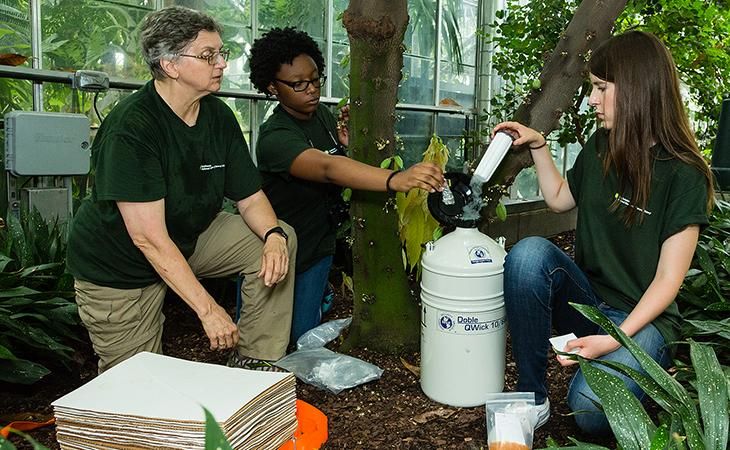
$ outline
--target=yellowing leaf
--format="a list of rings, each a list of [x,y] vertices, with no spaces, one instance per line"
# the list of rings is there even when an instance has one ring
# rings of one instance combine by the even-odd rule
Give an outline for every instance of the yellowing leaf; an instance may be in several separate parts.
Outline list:
[[[428,192],[420,189],[412,189],[409,193],[396,195],[396,205],[399,217],[399,234],[407,261],[406,266],[412,269],[419,267],[420,260],[423,250],[423,244],[433,239],[434,233],[439,227],[438,222],[431,216],[427,206]],[[432,162],[444,170],[449,159],[449,150],[438,136],[434,135],[431,139],[428,148],[423,152],[423,162]]]

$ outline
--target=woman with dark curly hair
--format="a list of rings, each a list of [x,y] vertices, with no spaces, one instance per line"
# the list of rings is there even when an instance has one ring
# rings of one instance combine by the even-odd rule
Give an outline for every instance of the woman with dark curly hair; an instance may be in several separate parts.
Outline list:
[[[444,182],[442,171],[436,165],[424,163],[417,164],[404,171],[394,171],[370,166],[348,158],[344,150],[348,143],[347,108],[343,108],[340,127],[331,111],[320,103],[321,88],[325,81],[323,54],[309,35],[293,28],[274,28],[256,40],[251,49],[250,78],[255,88],[268,96],[275,96],[279,102],[272,115],[261,127],[256,149],[258,167],[262,175],[264,189],[278,216],[294,227],[299,238],[296,268],[292,343],[308,330],[318,325],[321,319],[321,304],[335,250],[336,224],[329,216],[340,195],[340,187],[386,192],[393,191],[406,192],[413,188],[420,188],[432,192],[440,189]]]

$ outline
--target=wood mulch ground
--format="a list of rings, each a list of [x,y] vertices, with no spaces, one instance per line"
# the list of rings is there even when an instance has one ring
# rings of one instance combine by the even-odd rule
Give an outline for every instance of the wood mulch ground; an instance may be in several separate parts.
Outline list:
[[[392,448],[415,449],[486,449],[485,411],[483,407],[457,408],[442,405],[431,400],[421,391],[418,377],[406,365],[419,366],[419,354],[410,354],[395,356],[382,354],[366,349],[359,349],[350,354],[385,369],[381,379],[334,395],[298,381],[297,397],[321,409],[329,418],[329,439],[323,449],[371,449]],[[78,350],[79,367],[71,373],[56,371],[37,384],[30,386],[3,386],[0,390],[0,428],[12,420],[44,420],[52,417],[52,401],[93,378],[96,373],[95,361],[90,346]],[[168,302],[164,310],[166,317],[163,345],[165,354],[186,359],[214,363],[224,363],[225,355],[208,349],[208,342],[199,323],[187,306],[178,300]],[[552,402],[551,417],[547,424],[536,432],[535,448],[545,447],[547,437],[551,437],[561,444],[568,444],[568,437],[613,447],[613,441],[600,441],[579,433],[563,402],[572,371],[563,369],[552,360],[548,371]],[[55,429],[51,426],[30,432],[31,437],[51,449],[59,449],[55,439]],[[325,320],[348,316],[351,309],[351,300],[338,293],[334,309]],[[505,390],[512,390],[516,382],[515,369],[508,352],[508,360]],[[569,253],[572,249],[572,233],[566,233],[552,239]],[[32,448],[14,437],[13,442],[20,448]],[[224,303],[232,311],[235,305]]]

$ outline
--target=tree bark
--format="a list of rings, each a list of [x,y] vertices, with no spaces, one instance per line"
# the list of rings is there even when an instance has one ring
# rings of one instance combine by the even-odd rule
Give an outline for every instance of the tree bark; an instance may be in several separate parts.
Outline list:
[[[354,290],[353,320],[345,347],[367,346],[388,353],[417,349],[420,325],[418,304],[410,289],[403,265],[401,247],[397,234],[397,218],[393,200],[383,193],[356,191],[352,197],[353,272]],[[377,167],[384,159],[393,155],[395,150],[394,128],[398,86],[402,78],[403,52],[403,39],[408,23],[407,0],[351,0],[342,18],[350,40],[350,152],[354,159]]]
[[[556,128],[563,113],[581,105],[573,105],[574,94],[587,77],[587,63],[593,50],[601,43],[610,37],[616,20],[627,4],[627,0],[583,0],[574,15],[540,74],[540,89],[534,89],[516,111],[514,119],[547,135]],[[498,184],[508,186],[512,184],[521,170],[534,164],[531,155],[527,148],[510,152],[500,165],[491,179],[489,185]],[[501,192],[494,191],[495,196],[489,198],[487,207],[483,208],[483,213],[494,210],[489,206],[498,203]]]

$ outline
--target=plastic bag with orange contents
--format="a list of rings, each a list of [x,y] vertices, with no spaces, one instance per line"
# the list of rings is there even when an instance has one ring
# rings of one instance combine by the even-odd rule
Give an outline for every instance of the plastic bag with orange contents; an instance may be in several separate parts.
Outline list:
[[[536,420],[534,408],[535,403],[534,392],[508,392],[506,393],[488,394],[486,401],[486,424],[488,439],[488,449],[493,450],[532,450],[534,431]]]

